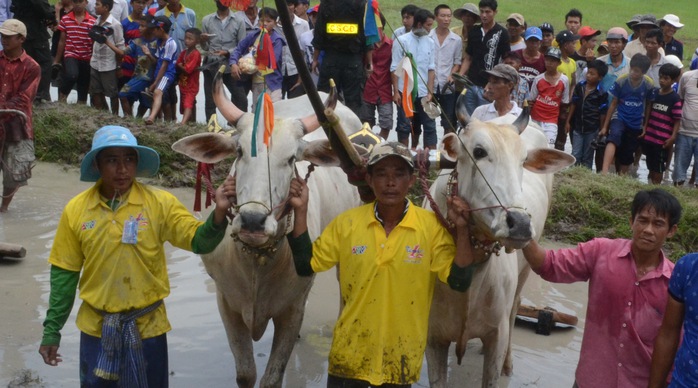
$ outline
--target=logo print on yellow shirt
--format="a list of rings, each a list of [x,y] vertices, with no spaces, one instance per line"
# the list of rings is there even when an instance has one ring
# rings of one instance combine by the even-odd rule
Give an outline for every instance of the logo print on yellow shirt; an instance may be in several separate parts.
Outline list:
[[[352,254],[355,255],[363,254],[365,251],[367,247],[364,245],[360,245],[362,246],[353,246],[352,249]]]
[[[91,220],[91,221],[84,222],[82,225],[81,230],[89,230],[94,228],[96,224],[96,222],[95,220]]]
[[[421,259],[423,258],[423,252],[420,248],[420,244],[418,244],[413,247],[411,247],[408,245],[406,246],[407,258],[405,262],[418,264],[421,263]]]

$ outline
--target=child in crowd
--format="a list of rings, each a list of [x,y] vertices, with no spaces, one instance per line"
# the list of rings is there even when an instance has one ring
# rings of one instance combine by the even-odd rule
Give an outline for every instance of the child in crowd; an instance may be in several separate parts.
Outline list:
[[[147,89],[148,94],[153,96],[152,107],[149,115],[145,120],[146,125],[153,124],[162,108],[165,121],[174,121],[169,108],[170,100],[167,98],[169,89],[172,85],[176,77],[175,64],[178,53],[177,44],[175,40],[169,36],[171,25],[170,19],[164,16],[156,16],[148,26],[153,28],[154,37],[158,40],[155,55],[144,46],[144,53],[156,62],[155,73],[155,78],[151,85]]]
[[[570,96],[568,79],[566,75],[559,72],[558,68],[560,64],[562,54],[560,49],[551,46],[545,54],[545,72],[534,79],[530,94],[533,105],[531,112],[531,118],[541,125],[544,133],[548,139],[549,147],[554,147],[558,132],[558,121],[561,109],[567,110]]]
[[[144,17],[143,13],[146,5],[146,0],[130,0],[132,11],[128,17],[121,21],[123,29],[125,45],[128,46],[132,40],[136,39],[141,37],[140,26],[140,21]],[[133,55],[127,55],[122,57],[121,69],[122,71],[119,80],[119,90],[132,78],[136,65],[137,57]]]
[[[402,27],[397,28],[393,33],[392,40],[394,41],[398,37],[402,35],[411,31],[413,26],[415,12],[420,8],[415,5],[409,4],[401,8]]]
[[[380,35],[382,40],[374,44],[372,57],[373,65],[373,71],[367,79],[362,98],[363,102],[361,112],[361,121],[369,123],[372,129],[375,125],[375,112],[378,111],[378,123],[380,127],[380,136],[387,141],[391,127],[393,126],[393,104],[392,85],[390,69],[392,58],[392,51],[393,41],[385,35],[381,29]],[[382,13],[380,15],[381,21],[385,26],[385,19]]]
[[[93,106],[98,109],[107,110],[106,96],[111,99],[111,110],[114,115],[118,115],[119,110],[117,70],[119,66],[116,53],[106,44],[107,40],[120,49],[124,49],[124,41],[122,24],[111,15],[114,0],[96,0],[95,11],[98,17],[93,28],[93,37],[94,43],[90,62],[91,70],[89,90]]]
[[[680,78],[681,70],[676,66],[667,62],[659,68],[659,88],[654,88],[650,93],[647,99],[648,103],[645,112],[645,118],[642,145],[643,152],[646,156],[646,162],[649,173],[649,181],[654,184],[661,184],[664,172],[667,168],[668,154],[676,139],[680,126],[682,115],[682,102],[679,96],[672,87],[673,83]]]
[[[568,83],[568,98],[571,98],[572,89],[576,85],[577,81],[576,75],[577,69],[577,63],[571,56],[575,53],[580,36],[569,30],[563,30],[556,35],[556,41],[561,52],[560,62],[558,66],[558,71],[566,76]],[[568,106],[560,106],[560,111],[558,115],[558,133],[554,145],[557,150],[564,150],[567,138],[564,128],[569,113]]]
[[[201,55],[196,47],[200,40],[201,32],[198,28],[188,28],[185,33],[185,49],[180,54],[176,64],[176,68],[179,74],[178,84],[180,91],[180,113],[183,115],[181,124],[185,124],[194,117],[195,122],[195,113],[196,97],[199,90],[199,82],[200,74],[199,67],[201,64]]]
[[[572,153],[576,160],[576,165],[580,165],[591,169],[594,161],[594,150],[592,146],[593,140],[597,138],[600,126],[604,121],[608,103],[608,94],[600,86],[600,82],[608,71],[608,67],[603,61],[594,60],[588,63],[585,79],[575,86],[572,96],[569,115],[566,121],[565,128],[566,133],[570,134],[573,149]]]
[[[150,100],[142,97],[141,93],[149,87],[152,81],[155,61],[145,54],[143,47],[147,47],[149,51],[155,51],[157,47],[157,42],[153,37],[153,28],[147,26],[153,20],[153,16],[147,15],[138,21],[141,37],[133,39],[122,51],[107,40],[107,45],[118,55],[124,57],[132,56],[136,58],[136,63],[131,77],[128,81],[120,90],[118,94],[124,114],[127,118],[133,116],[132,106],[138,99],[140,102],[137,117],[142,117],[147,109],[151,107]]]
[[[525,101],[529,99],[530,91],[528,80],[525,75],[520,72],[522,60],[520,56],[520,51],[515,52],[511,51],[503,55],[503,63],[511,66],[516,70],[519,76],[519,82],[517,87],[512,92],[512,101],[515,101],[518,106],[522,108],[524,107]]]
[[[642,54],[637,54],[630,59],[630,72],[618,78],[609,91],[612,98],[604,123],[599,134],[604,136],[608,135],[602,170],[606,174],[615,156],[619,174],[627,173],[629,166],[634,162],[634,154],[639,145],[639,136],[641,136],[646,97],[653,88],[653,82],[646,74],[650,66],[650,61],[648,57]]]
[[[54,7],[56,20],[60,22],[63,17],[72,11],[73,7],[73,0],[61,0],[56,3]],[[51,39],[51,56],[55,57],[62,33],[61,34],[61,30],[56,28],[53,32]]]
[[[252,50],[256,50],[256,56],[258,60],[260,56],[270,57],[264,60],[266,63],[267,69],[264,74],[258,71],[253,77],[252,86],[253,99],[252,110],[254,112],[256,103],[259,96],[266,90],[274,103],[282,99],[282,76],[281,72],[282,56],[282,50],[286,43],[285,39],[275,30],[278,13],[275,9],[266,7],[260,10],[258,15],[260,24],[264,29],[272,44],[273,53],[264,53],[265,49],[259,50],[260,44],[260,40],[264,39],[262,34],[262,30],[258,29],[245,37],[234,50],[230,58],[231,74],[234,78],[239,80],[241,77],[241,71],[238,65],[238,61]]]
[[[95,22],[95,18],[86,12],[87,0],[73,0],[73,10],[62,18],[57,28],[61,33],[53,65],[54,70],[62,68],[61,81],[59,87],[59,101],[66,102],[68,95],[77,84],[78,100],[78,104],[86,104],[89,88],[91,70],[90,61],[92,54],[93,42],[89,36],[89,32]]]

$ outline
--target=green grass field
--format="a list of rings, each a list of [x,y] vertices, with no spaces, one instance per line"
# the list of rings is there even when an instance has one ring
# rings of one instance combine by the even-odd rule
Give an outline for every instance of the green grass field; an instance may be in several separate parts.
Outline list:
[[[570,8],[577,7],[584,15],[583,24],[603,31],[601,38],[605,38],[605,33],[610,27],[617,26],[626,27],[624,23],[635,14],[642,13],[653,13],[658,19],[668,13],[676,14],[686,26],[677,32],[676,38],[684,43],[684,63],[688,64],[692,54],[698,45],[698,4],[693,0],[677,0],[670,2],[655,0],[646,0],[642,1],[632,0],[589,0],[582,2],[566,0],[560,1],[538,0],[501,0],[496,21],[503,23],[509,14],[515,12],[521,13],[530,25],[538,25],[543,22],[550,22],[558,32],[564,25],[564,16]],[[388,20],[388,30],[401,27],[400,9],[409,2],[394,0],[379,0],[380,7]],[[183,4],[194,9],[199,20],[204,16],[215,11],[215,5],[213,0],[183,0]],[[430,9],[443,2],[454,8],[460,7],[464,1],[479,2],[474,0],[459,0],[459,3],[428,0],[429,1],[411,1],[419,6]],[[258,6],[269,6],[274,7],[274,1],[268,0],[259,0]],[[458,25],[461,23],[454,19],[452,26]],[[317,4],[319,0],[311,0],[311,5]]]

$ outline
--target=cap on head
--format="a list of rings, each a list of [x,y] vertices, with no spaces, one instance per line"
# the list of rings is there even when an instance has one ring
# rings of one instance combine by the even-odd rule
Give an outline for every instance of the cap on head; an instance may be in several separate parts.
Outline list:
[[[568,30],[563,30],[556,35],[556,40],[559,45],[562,45],[566,43],[578,40],[580,36]]]
[[[661,20],[660,18],[659,25],[661,26],[665,24],[669,24],[678,29],[684,28],[684,24],[680,22],[680,20],[678,16],[673,14],[666,14]]]
[[[641,27],[648,27],[652,28],[654,27],[658,27],[657,21],[655,16],[651,14],[644,14],[646,15],[641,15],[641,16],[638,22],[633,25],[633,29]]]
[[[561,50],[559,48],[555,47],[549,47],[545,54],[545,57],[550,57],[555,58],[559,60],[561,60],[562,54]]]
[[[161,15],[156,17],[151,21],[147,24],[147,27],[152,28],[161,28],[165,30],[169,30],[172,24],[172,23],[168,17]]]
[[[547,32],[554,33],[554,29],[552,25],[550,23],[546,22],[543,22],[539,27],[541,31],[545,31]]]
[[[672,55],[666,55],[665,57],[665,61],[679,68],[680,69],[682,69],[684,66],[681,60],[675,55],[671,54]]]
[[[159,156],[156,151],[148,147],[138,145],[137,141],[128,128],[110,125],[101,128],[94,134],[91,150],[86,154],[81,163],[81,172],[80,181],[94,182],[98,180],[101,176],[96,163],[96,159],[99,152],[107,148],[114,147],[126,147],[135,149],[138,154],[138,164],[136,174],[139,177],[149,177],[155,175],[159,168]]]
[[[319,9],[319,3],[318,5],[311,7],[307,10],[307,14],[318,13]]]
[[[465,3],[462,7],[457,9],[453,11],[453,16],[458,19],[462,18],[464,11],[473,15],[478,19],[479,19],[479,10],[478,6],[472,3]]]
[[[16,35],[21,35],[26,38],[27,34],[27,30],[24,23],[16,19],[6,19],[0,26],[0,34],[9,36]]]
[[[641,19],[643,15],[641,14],[634,14],[628,22],[626,22],[626,26],[631,29],[632,29],[634,25],[638,23]]]
[[[582,38],[589,38],[595,36],[597,36],[601,34],[601,30],[596,30],[592,28],[589,26],[582,26],[578,32],[578,35]]]
[[[492,76],[503,79],[514,84],[518,84],[519,80],[519,75],[517,71],[512,66],[505,64],[499,64],[495,66],[494,65],[493,69],[484,71],[487,75]]]
[[[627,42],[628,38],[628,34],[626,30],[624,28],[620,27],[613,27],[608,30],[606,38],[608,40],[615,39],[619,40],[623,40]]]
[[[519,26],[523,26],[525,25],[525,21],[524,16],[518,13],[513,13],[509,15],[507,19],[507,22],[512,21],[516,22]]]
[[[414,169],[414,164],[412,154],[406,146],[398,142],[384,142],[374,146],[369,155],[367,166],[373,166],[385,158],[392,156],[396,156],[401,158],[408,164],[411,169]]]
[[[527,27],[526,33],[525,31],[524,38],[525,40],[529,40],[529,38],[537,38],[538,40],[542,40],[542,32],[540,28],[538,27],[533,26],[528,28]]]

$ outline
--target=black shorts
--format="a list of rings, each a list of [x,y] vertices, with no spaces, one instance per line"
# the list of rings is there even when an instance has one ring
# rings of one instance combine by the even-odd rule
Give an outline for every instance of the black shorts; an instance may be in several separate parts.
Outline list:
[[[641,133],[641,131],[626,130],[622,134],[620,144],[616,152],[616,159],[618,163],[622,166],[628,166],[634,163],[634,155],[640,144],[640,139],[637,138]]]
[[[649,171],[655,173],[663,173],[666,169],[666,164],[668,153],[666,149],[662,145],[645,141],[641,143],[643,153],[646,155],[646,164]]]

